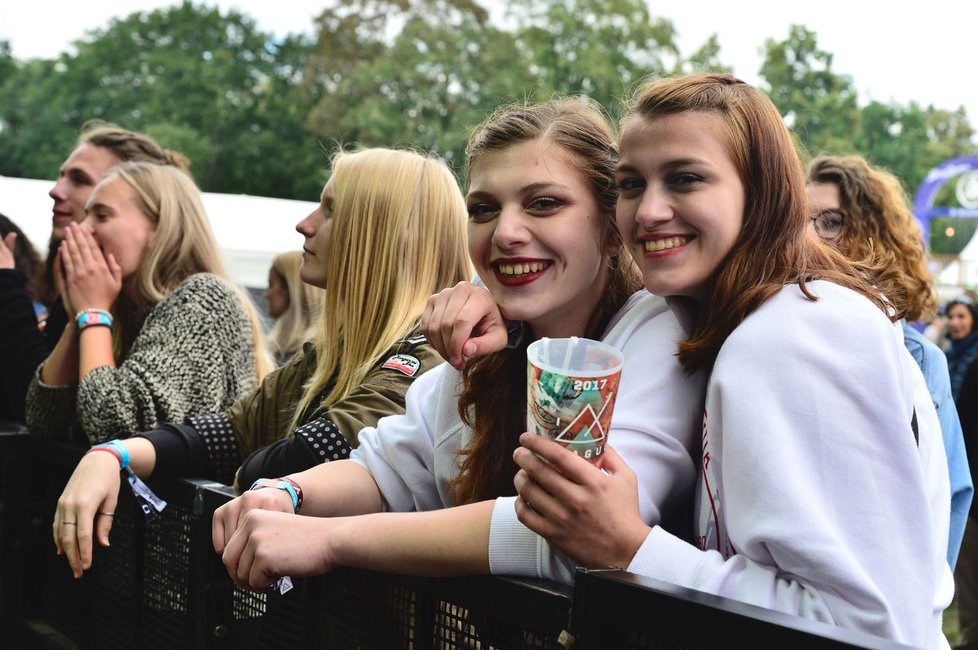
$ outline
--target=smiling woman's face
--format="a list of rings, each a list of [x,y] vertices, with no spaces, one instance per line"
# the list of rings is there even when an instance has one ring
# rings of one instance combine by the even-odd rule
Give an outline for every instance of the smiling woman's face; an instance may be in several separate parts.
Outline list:
[[[620,191],[617,207],[617,224],[623,240],[642,271],[645,286],[650,292],[662,296],[682,295],[700,299],[706,283],[736,243],[742,229],[746,196],[738,171],[728,152],[721,117],[706,112],[688,112],[649,120],[635,114],[626,121],[621,135],[620,162],[615,175]]]
[[[974,327],[974,322],[970,311],[965,305],[959,304],[954,304],[948,309],[947,316],[948,321],[947,325],[948,335],[952,340],[962,339],[968,336],[972,331]]]
[[[547,140],[532,140],[481,155],[472,166],[466,200],[469,214],[469,251],[477,272],[486,284],[504,315],[511,320],[529,321],[537,335],[555,337],[581,335],[606,286],[608,258],[603,249],[600,211],[591,187],[564,150]]]

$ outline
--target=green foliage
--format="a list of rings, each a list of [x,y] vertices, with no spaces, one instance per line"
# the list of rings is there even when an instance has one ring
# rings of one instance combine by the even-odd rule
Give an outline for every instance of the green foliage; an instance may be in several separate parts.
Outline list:
[[[840,153],[853,153],[860,121],[856,92],[851,77],[837,74],[832,70],[833,55],[818,48],[815,33],[801,26],[793,25],[786,41],[767,40],[765,45],[766,57],[760,71],[767,84],[767,92],[812,156],[823,152]]]
[[[972,218],[938,218],[930,221],[930,253],[936,255],[958,255],[968,245],[978,228],[978,219]]]
[[[221,192],[242,192],[274,196],[291,195],[297,189],[291,181],[284,185],[256,171],[269,164],[252,145],[242,146],[242,136],[259,141],[271,130],[281,137],[279,106],[281,97],[265,102],[265,93],[285,90],[297,96],[295,86],[275,82],[285,72],[277,60],[278,51],[270,36],[257,30],[252,19],[233,11],[223,14],[218,10],[186,2],[178,6],[113,20],[105,30],[97,30],[77,43],[77,55],[62,54],[56,62],[36,61],[23,64],[3,82],[0,109],[3,121],[0,144],[13,154],[0,161],[0,173],[15,176],[52,177],[71,147],[83,122],[95,117],[158,136],[162,145],[188,153],[196,180],[204,189]],[[304,145],[314,151],[316,140],[301,130],[301,116],[293,116],[289,137],[277,148],[276,155]],[[228,169],[256,163],[251,174],[227,174]]]
[[[312,130],[332,139],[337,147],[355,142],[363,146],[409,146],[439,154],[459,167],[467,131],[499,102],[515,100],[532,80],[512,55],[514,44],[510,35],[488,25],[484,10],[468,3],[420,2],[404,8],[404,25],[391,44],[372,43],[367,57],[342,71],[333,71],[327,80],[334,90],[324,94],[306,122]],[[362,13],[367,18],[370,33],[376,28],[369,13]],[[483,75],[485,69],[507,71],[499,75]]]
[[[508,16],[519,26],[515,32],[519,58],[529,62],[530,70],[536,81],[536,98],[544,98],[554,94],[587,94],[607,108],[615,110],[634,84],[647,76],[671,72],[679,59],[674,27],[668,20],[651,17],[647,3],[643,0],[571,0],[544,2],[537,0],[508,0]]]
[[[857,153],[898,176],[912,195],[930,169],[948,158],[978,151],[974,141],[974,132],[962,107],[952,111],[920,106],[913,102],[905,106],[894,103],[871,102],[860,109],[856,92],[851,77],[837,73],[832,69],[833,55],[818,47],[815,33],[801,26],[792,26],[785,41],[766,41],[766,58],[761,70],[769,94],[796,134],[805,153],[812,155],[823,153],[840,154]]]
[[[17,61],[6,42],[0,41],[0,175],[52,178],[77,139],[79,126],[94,117],[147,133],[191,157],[193,174],[203,190],[316,200],[322,187],[329,154],[339,146],[405,146],[438,153],[462,174],[464,145],[468,132],[500,104],[543,100],[555,94],[589,94],[614,117],[637,82],[650,76],[704,70],[726,70],[715,34],[687,57],[678,50],[673,24],[652,14],[646,0],[503,0],[506,20],[493,25],[479,0],[327,0],[307,33],[278,39],[258,29],[251,18],[235,10],[225,12],[185,0],[181,5],[125,16],[75,42],[76,51],[51,60]],[[762,74],[771,95],[808,152],[860,152],[900,176],[911,191],[932,166],[949,157],[975,152],[974,132],[962,108],[951,110],[873,102],[860,109],[852,79],[833,70],[832,55],[818,47],[815,32],[795,25],[785,41],[768,41]]]

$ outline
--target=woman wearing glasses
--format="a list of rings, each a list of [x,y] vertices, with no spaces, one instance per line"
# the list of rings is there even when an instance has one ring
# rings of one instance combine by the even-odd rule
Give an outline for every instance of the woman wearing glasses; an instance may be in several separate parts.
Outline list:
[[[823,240],[836,246],[854,260],[863,260],[880,253],[889,257],[888,267],[896,280],[888,298],[897,312],[906,315],[903,323],[904,343],[923,373],[940,421],[951,481],[951,510],[947,556],[949,567],[955,567],[973,492],[961,427],[953,399],[947,363],[941,350],[909,325],[907,321],[929,321],[934,317],[937,305],[920,228],[909,208],[903,187],[895,176],[872,166],[860,156],[825,156],[816,157],[809,165],[807,190],[810,202],[817,216],[813,219],[815,231]]]

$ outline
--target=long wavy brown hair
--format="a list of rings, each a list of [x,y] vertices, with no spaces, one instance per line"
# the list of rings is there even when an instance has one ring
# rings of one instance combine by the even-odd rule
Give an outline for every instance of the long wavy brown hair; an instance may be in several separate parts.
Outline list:
[[[852,261],[807,232],[808,209],[803,168],[793,140],[778,110],[764,93],[728,74],[695,74],[654,80],[639,87],[622,120],[650,120],[696,110],[717,115],[723,120],[727,149],[745,187],[746,199],[742,230],[734,246],[709,279],[703,303],[694,310],[695,322],[691,336],[679,344],[679,358],[685,370],[711,369],[724,340],[747,316],[786,285],[796,283],[807,298],[817,300],[805,284],[812,279],[824,279],[860,292],[886,313],[887,306],[880,294],[888,295],[894,279],[881,263]],[[899,308],[893,318],[903,316]]]
[[[928,264],[921,228],[909,208],[909,197],[899,180],[890,172],[871,166],[862,156],[852,155],[842,156],[820,155],[808,164],[807,181],[813,184],[831,183],[839,189],[841,207],[847,214],[842,239],[842,251],[852,259],[861,260],[888,253],[894,262],[895,285],[886,296],[890,302],[900,308],[909,320],[931,320],[937,312],[937,301]]]
[[[622,253],[621,239],[615,226],[615,206],[618,193],[613,173],[618,161],[617,145],[611,128],[597,104],[587,98],[561,98],[540,104],[503,107],[487,118],[471,135],[466,150],[468,169],[482,156],[527,141],[545,139],[562,148],[589,184],[603,217],[601,233],[603,250],[609,251],[607,284],[601,300],[588,322],[584,336],[599,339],[612,317],[642,284],[630,256]],[[458,402],[459,416],[473,431],[471,441],[460,453],[460,471],[453,484],[456,504],[471,503],[514,493],[513,479],[518,469],[512,457],[519,435],[526,429],[526,348],[535,337],[532,332],[527,332],[521,345],[472,361],[463,373],[463,385]]]

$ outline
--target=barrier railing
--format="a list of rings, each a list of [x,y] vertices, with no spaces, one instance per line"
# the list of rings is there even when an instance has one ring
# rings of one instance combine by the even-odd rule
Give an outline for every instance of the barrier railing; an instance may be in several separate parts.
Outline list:
[[[579,571],[573,588],[540,581],[498,577],[426,579],[345,569],[312,579],[297,579],[288,594],[256,593],[235,588],[212,547],[210,530],[212,511],[235,496],[230,487],[202,480],[160,481],[151,486],[169,504],[157,519],[147,524],[126,485],[120,493],[109,549],[97,547],[92,569],[80,580],[74,580],[63,557],[55,556],[50,527],[56,500],[84,450],[43,440],[28,440],[22,431],[6,432],[0,422],[0,606],[4,631],[0,646],[14,648],[198,648],[202,649],[405,648],[628,648],[657,650],[707,648],[745,642],[794,647],[896,649],[902,645],[661,583],[623,572]]]

